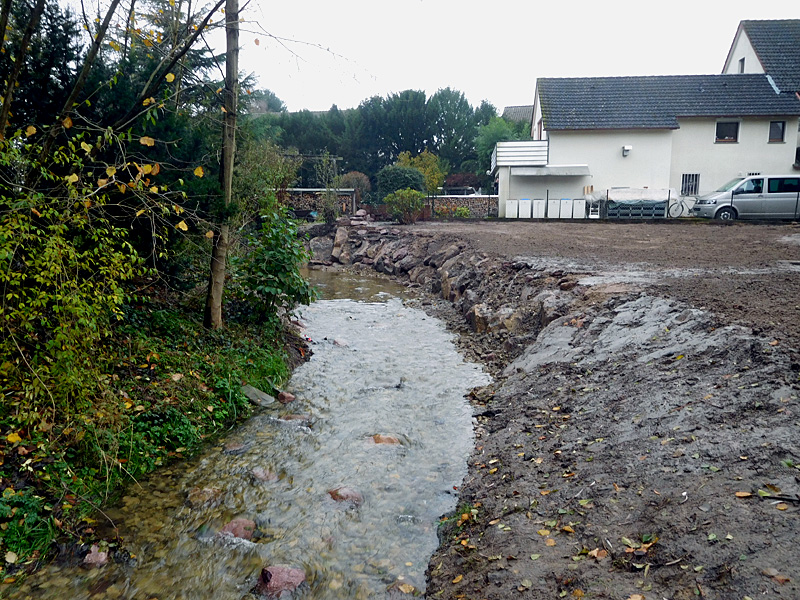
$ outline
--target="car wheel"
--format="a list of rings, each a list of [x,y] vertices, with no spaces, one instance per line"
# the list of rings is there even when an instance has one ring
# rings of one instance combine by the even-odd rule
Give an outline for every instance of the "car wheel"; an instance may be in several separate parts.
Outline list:
[[[723,207],[716,213],[715,218],[721,220],[735,220],[737,217],[737,213],[733,208],[727,207]]]

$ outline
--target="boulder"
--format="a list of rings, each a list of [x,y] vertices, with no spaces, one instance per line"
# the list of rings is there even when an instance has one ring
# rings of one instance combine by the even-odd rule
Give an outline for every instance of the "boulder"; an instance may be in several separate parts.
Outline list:
[[[227,523],[220,531],[221,534],[247,540],[251,540],[256,529],[256,525],[254,521],[244,518],[236,518]]]
[[[330,260],[333,247],[333,242],[328,236],[314,237],[309,242],[309,248],[312,254],[312,259],[319,262],[325,262]]]
[[[257,584],[253,591],[257,595],[268,598],[280,598],[284,596],[288,596],[307,580],[303,569],[282,565],[266,566],[262,570]]]
[[[482,303],[479,303],[472,306],[466,314],[466,320],[474,331],[478,333],[483,333],[488,330],[491,316],[491,312],[487,305]]]

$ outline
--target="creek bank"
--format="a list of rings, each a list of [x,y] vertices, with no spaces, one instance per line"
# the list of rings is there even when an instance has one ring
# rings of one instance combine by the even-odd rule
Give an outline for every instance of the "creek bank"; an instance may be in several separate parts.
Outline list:
[[[472,391],[478,421],[476,446],[469,462],[469,472],[459,492],[460,508],[440,529],[440,546],[428,565],[428,598],[588,597],[597,598],[691,598],[798,597],[798,550],[793,541],[798,515],[800,448],[796,434],[800,419],[797,370],[781,344],[746,327],[720,322],[713,314],[653,293],[653,287],[622,283],[585,284],[591,272],[542,268],[538,263],[495,255],[476,248],[466,236],[386,227],[341,227],[330,240],[331,253],[338,243],[338,263],[348,268],[375,270],[431,294],[422,304],[460,333],[462,352],[484,363],[497,379],[490,386]],[[334,256],[316,252],[315,260],[332,264]]]

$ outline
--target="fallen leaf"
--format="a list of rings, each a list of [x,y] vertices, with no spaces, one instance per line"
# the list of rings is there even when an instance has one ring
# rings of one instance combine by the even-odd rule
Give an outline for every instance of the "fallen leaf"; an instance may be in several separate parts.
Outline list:
[[[781,488],[773,484],[766,483],[765,486],[768,489],[777,494],[781,493]]]
[[[567,525],[567,526],[562,527],[562,531],[569,533],[574,533],[575,531],[572,526]]]
[[[766,568],[762,570],[762,574],[771,577],[778,575],[778,570],[774,568]]]
[[[776,508],[779,510],[784,511],[788,509],[788,505],[785,503],[782,502],[778,504],[777,503]]]
[[[169,377],[173,380],[171,381],[177,382],[181,380],[184,376],[182,373],[173,373],[169,375],[171,376]]]
[[[556,545],[556,541],[552,538],[548,538],[545,542],[546,546],[547,546],[551,547]]]
[[[541,558],[541,554],[533,554],[530,556],[531,560],[535,561]]]
[[[13,444],[14,443],[20,442],[22,438],[16,433],[15,432],[10,434],[6,437],[6,438],[8,442]]]
[[[405,594],[412,594],[415,590],[414,586],[407,583],[403,583],[403,584],[398,585],[398,590]]]
[[[776,346],[780,343],[779,342],[777,339],[770,342],[769,343],[770,346]]]
[[[456,584],[462,581],[463,577],[463,575],[457,575],[452,581],[453,584]]]
[[[12,564],[16,563],[18,559],[18,555],[14,552],[12,551],[8,551],[5,555],[5,561],[10,564]]]
[[[751,497],[753,494],[751,492],[741,491],[737,491],[735,494],[736,497],[740,498],[744,498]]]
[[[539,534],[539,535],[545,537],[547,536],[552,532],[548,529],[541,529],[536,532]]]

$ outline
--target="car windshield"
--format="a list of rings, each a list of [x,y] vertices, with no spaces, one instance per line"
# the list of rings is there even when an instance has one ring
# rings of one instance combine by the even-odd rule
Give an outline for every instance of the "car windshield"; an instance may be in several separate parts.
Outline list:
[[[732,180],[727,183],[715,191],[718,192],[725,192],[729,191],[744,179],[740,177]]]

